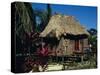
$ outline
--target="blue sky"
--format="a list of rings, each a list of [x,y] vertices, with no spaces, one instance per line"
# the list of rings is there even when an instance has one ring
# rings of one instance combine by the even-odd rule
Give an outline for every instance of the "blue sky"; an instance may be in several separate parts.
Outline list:
[[[87,29],[94,28],[96,29],[97,27],[97,8],[96,7],[84,6],[69,5],[65,5],[51,4],[52,14],[56,13],[54,12],[60,13],[65,15],[69,15],[73,16],[79,21],[81,25],[85,26]],[[36,9],[46,10],[46,4],[37,3],[33,3],[32,6],[35,10]]]

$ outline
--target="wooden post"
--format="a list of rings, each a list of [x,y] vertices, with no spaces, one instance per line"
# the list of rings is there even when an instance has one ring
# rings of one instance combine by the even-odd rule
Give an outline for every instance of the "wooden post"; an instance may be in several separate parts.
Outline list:
[[[84,47],[84,40],[82,38],[82,54],[84,51],[83,52]]]
[[[50,60],[52,63],[52,56],[50,54]]]
[[[62,56],[62,63],[64,63],[64,56]]]
[[[81,61],[83,64],[83,54],[81,57]]]
[[[82,52],[81,61],[83,64],[83,60],[84,52],[84,40],[82,38]]]

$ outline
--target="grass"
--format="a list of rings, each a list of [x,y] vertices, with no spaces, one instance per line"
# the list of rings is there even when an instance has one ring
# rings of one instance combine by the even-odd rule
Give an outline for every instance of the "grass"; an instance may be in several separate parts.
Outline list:
[[[97,62],[96,57],[89,57],[91,58],[86,61],[81,62],[77,62],[65,63],[49,63],[49,65],[53,65],[53,67],[55,66],[55,71],[60,64],[61,65],[63,66],[62,69],[63,70],[69,70],[82,69],[88,69],[97,68]],[[59,65],[58,65],[58,64],[59,64]],[[53,68],[53,69],[54,69],[54,68]]]

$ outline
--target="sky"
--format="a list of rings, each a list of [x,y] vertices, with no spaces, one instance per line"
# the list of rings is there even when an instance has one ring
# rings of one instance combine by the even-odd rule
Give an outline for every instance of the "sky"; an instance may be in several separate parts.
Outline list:
[[[92,6],[83,6],[69,5],[54,4],[51,4],[52,14],[56,13],[55,12],[66,15],[74,16],[76,19],[77,20],[79,21],[81,25],[82,25],[88,29],[93,28],[97,29],[97,7],[92,7],[94,6],[90,7]],[[37,3],[33,3],[32,6],[33,10],[34,9],[46,10],[46,6],[48,5],[45,4]]]

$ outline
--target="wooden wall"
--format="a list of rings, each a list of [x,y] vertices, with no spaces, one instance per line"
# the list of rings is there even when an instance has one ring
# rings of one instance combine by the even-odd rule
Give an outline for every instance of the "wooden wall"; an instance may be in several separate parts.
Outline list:
[[[67,56],[73,55],[74,52],[76,51],[76,53],[78,51],[78,52],[82,52],[84,48],[85,48],[89,47],[88,43],[88,39],[85,39],[79,40],[79,50],[77,50],[77,51],[75,49],[75,40],[73,40],[61,38],[61,41],[60,39],[59,43],[57,47],[54,46],[52,49],[52,54],[50,55],[58,56],[62,56],[69,55]]]

